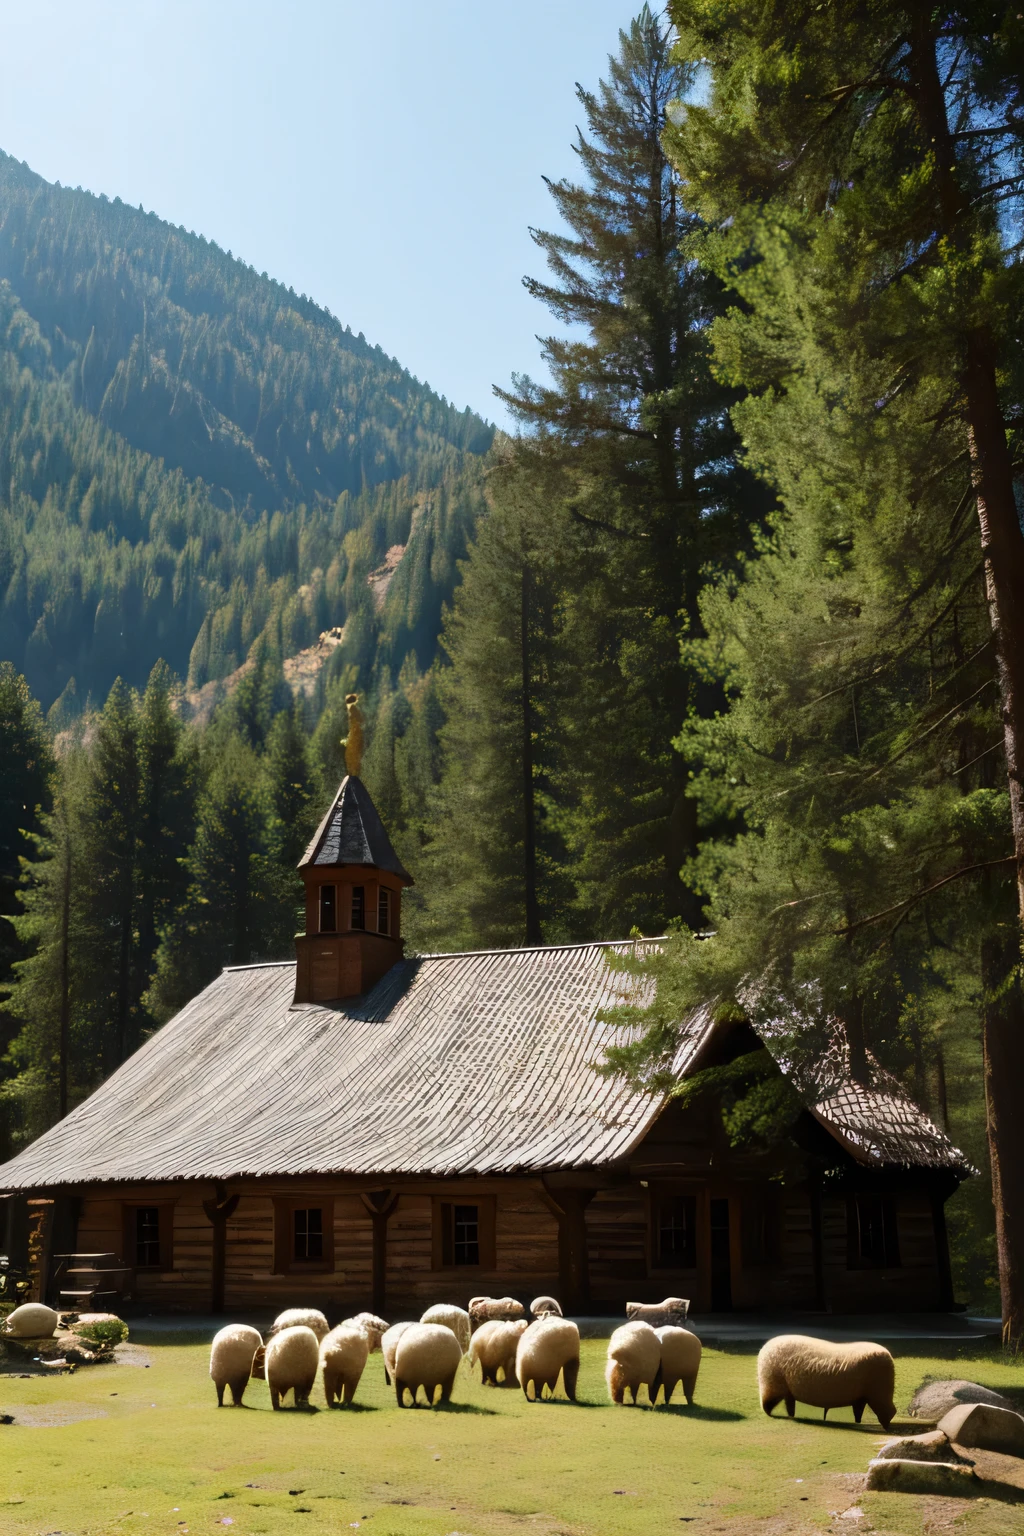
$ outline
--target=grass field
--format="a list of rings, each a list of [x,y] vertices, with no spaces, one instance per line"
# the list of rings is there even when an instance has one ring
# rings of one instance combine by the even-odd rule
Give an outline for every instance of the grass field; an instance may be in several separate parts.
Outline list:
[[[139,1333],[152,1365],[89,1367],[69,1377],[0,1377],[0,1412],[14,1414],[15,1424],[0,1427],[0,1533],[4,1536],[99,1536],[103,1533],[195,1536],[362,1532],[364,1536],[560,1536],[659,1536],[681,1530],[785,1536],[806,1531],[1007,1534],[1024,1530],[1024,1465],[1001,1457],[1020,1488],[985,1482],[977,1499],[953,1500],[865,1494],[861,1475],[882,1433],[876,1423],[854,1426],[850,1413],[767,1420],[756,1400],[754,1354],[705,1352],[694,1408],[612,1408],[604,1395],[602,1341],[585,1342],[577,1407],[562,1401],[529,1406],[518,1392],[483,1387],[461,1373],[449,1408],[399,1411],[384,1384],[381,1356],[372,1356],[353,1408],[328,1412],[318,1384],[310,1411],[272,1413],[265,1383],[251,1382],[243,1409],[217,1409],[204,1343],[149,1341]],[[989,1354],[951,1359],[904,1357],[897,1361],[897,1402],[902,1408],[924,1375],[965,1375],[1024,1398],[1024,1370]]]

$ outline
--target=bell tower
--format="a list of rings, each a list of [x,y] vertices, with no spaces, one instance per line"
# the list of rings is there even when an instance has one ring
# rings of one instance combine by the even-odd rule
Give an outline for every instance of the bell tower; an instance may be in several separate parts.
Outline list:
[[[362,721],[356,695],[348,695],[349,734],[345,743],[347,774],[299,864],[305,888],[305,933],[296,936],[296,1003],[331,1001],[365,994],[402,956],[405,944],[401,937],[401,897],[403,887],[414,883],[395,852],[369,794],[359,777],[362,751]]]

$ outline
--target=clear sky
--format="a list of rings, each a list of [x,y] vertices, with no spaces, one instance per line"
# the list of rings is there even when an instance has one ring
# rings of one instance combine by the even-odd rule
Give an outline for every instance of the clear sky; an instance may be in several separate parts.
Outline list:
[[[523,274],[544,271],[527,226],[551,227],[555,213],[541,178],[575,174],[571,143],[580,114],[573,82],[594,86],[640,0],[391,0],[390,4],[335,0],[4,0],[0,146],[49,180],[119,197],[200,233],[325,306],[451,400],[504,421],[490,388],[516,371],[541,372],[535,334],[550,329],[547,313],[520,287]]]

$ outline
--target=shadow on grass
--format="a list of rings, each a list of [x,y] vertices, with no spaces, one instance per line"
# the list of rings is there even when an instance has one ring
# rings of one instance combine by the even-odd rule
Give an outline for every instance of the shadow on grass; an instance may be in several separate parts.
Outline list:
[[[593,1401],[577,1398],[574,1402],[564,1397],[549,1397],[545,1398],[537,1397],[532,1399],[525,1399],[531,1407],[540,1404],[546,1407],[577,1408],[591,1409],[606,1406],[603,1402]]]
[[[1024,1489],[995,1480],[980,1479],[975,1496],[987,1498],[1010,1505],[1019,1505],[1024,1504]]]
[[[339,1401],[329,1407],[328,1411],[335,1411],[347,1413],[371,1413],[379,1411],[377,1406],[363,1402],[352,1401],[346,1405]]]
[[[693,1419],[714,1422],[727,1422],[744,1421],[750,1416],[739,1411],[700,1404],[671,1403],[662,1405],[656,1410],[660,1413],[666,1413],[686,1419]]]
[[[496,1410],[470,1403],[450,1401],[446,1403],[438,1402],[432,1405],[418,1399],[411,1404],[407,1403],[402,1405],[404,1411],[415,1410],[457,1414],[470,1414],[486,1416],[498,1416]]]

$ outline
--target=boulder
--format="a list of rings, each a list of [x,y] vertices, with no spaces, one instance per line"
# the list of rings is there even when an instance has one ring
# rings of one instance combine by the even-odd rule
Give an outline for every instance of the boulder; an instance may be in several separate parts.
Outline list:
[[[961,1404],[984,1403],[1012,1410],[1013,1405],[1002,1395],[977,1383],[962,1379],[927,1381],[918,1388],[909,1405],[908,1413],[913,1417],[938,1421],[947,1413]]]
[[[876,1459],[914,1460],[945,1463],[960,1463],[974,1466],[972,1459],[959,1455],[952,1445],[948,1436],[940,1429],[925,1434],[893,1438],[885,1442],[876,1453]]]
[[[56,1331],[59,1321],[58,1312],[41,1303],[25,1303],[13,1310],[6,1319],[6,1332],[14,1339],[34,1339],[51,1338]]]
[[[958,1496],[969,1496],[975,1492],[978,1480],[972,1466],[957,1463],[925,1461],[914,1459],[893,1459],[877,1458],[869,1463],[866,1487],[870,1490]]]
[[[987,1404],[961,1404],[944,1416],[938,1427],[952,1440],[961,1445],[1024,1458],[1024,1417],[1014,1411]]]

